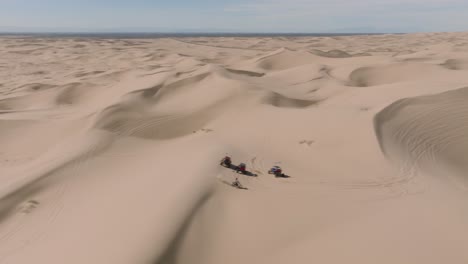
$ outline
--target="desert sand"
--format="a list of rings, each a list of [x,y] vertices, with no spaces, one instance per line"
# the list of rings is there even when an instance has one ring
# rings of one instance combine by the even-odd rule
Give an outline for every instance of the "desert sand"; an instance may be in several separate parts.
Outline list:
[[[0,37],[0,264],[133,264],[137,263],[166,264],[178,263],[203,264],[265,263],[380,264],[468,264],[468,33],[427,33],[423,34],[332,37],[256,37],[131,39]],[[232,157],[234,164],[244,162],[255,177],[241,175],[218,164],[226,153]],[[290,178],[276,178],[266,172],[272,165],[280,165]],[[237,177],[246,190],[238,189],[230,185]]]

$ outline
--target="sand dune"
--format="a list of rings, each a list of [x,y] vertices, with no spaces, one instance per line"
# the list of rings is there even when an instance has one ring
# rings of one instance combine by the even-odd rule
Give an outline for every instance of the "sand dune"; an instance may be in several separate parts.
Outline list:
[[[394,103],[383,110],[376,116],[375,121],[376,133],[384,153],[397,159],[407,155],[405,158],[415,164],[427,162],[447,163],[461,171],[465,171],[464,152],[466,148],[466,137],[464,132],[466,129],[466,98],[468,95],[468,87],[458,89],[438,94],[415,97],[400,100]],[[391,153],[397,150],[402,153]]]
[[[267,103],[277,107],[281,107],[300,108],[304,108],[318,103],[318,101],[300,99],[290,98],[284,96],[276,93],[273,93],[267,97],[265,101]]]
[[[310,53],[303,51],[297,51],[291,50],[287,48],[282,48],[256,59],[255,58],[253,62],[256,67],[263,70],[273,71],[278,70],[282,70],[302,65],[307,64],[313,63],[317,61],[317,57]]]
[[[414,264],[467,263],[468,227],[466,162],[467,140],[466,136],[468,88],[468,33],[430,33],[424,34],[328,37],[239,38],[105,39],[3,37],[0,46],[0,73],[0,264],[50,263],[54,264],[209,263],[409,263]],[[218,164],[225,154],[232,156],[235,165],[244,162],[249,172],[246,176]],[[289,177],[277,178],[267,172],[274,165],[280,165]],[[237,177],[244,189],[231,186]]]
[[[355,86],[371,86],[394,83],[402,82],[417,81],[422,79],[431,80],[435,80],[445,76],[449,76],[452,74],[446,72],[446,68],[435,65],[419,63],[399,63],[389,65],[370,67],[359,68],[351,73],[350,78],[351,84]],[[455,78],[462,75],[453,75]]]

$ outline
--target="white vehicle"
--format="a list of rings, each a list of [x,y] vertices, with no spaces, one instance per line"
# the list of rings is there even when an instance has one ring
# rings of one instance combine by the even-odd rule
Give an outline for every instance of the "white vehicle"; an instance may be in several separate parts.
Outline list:
[[[289,177],[283,173],[281,167],[277,166],[273,166],[268,172],[269,174],[273,174],[277,177]]]

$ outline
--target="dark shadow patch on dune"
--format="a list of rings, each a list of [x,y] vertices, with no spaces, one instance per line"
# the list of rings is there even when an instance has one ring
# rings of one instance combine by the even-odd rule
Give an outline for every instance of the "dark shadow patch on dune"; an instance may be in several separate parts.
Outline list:
[[[20,96],[22,97],[16,97],[4,99],[0,100],[0,110],[3,111],[7,111],[14,110],[14,104],[17,99],[18,101],[18,98],[22,98],[25,96]]]
[[[402,62],[409,62],[424,63],[432,59],[430,58],[407,58],[399,60]]]
[[[315,88],[313,89],[312,89],[308,91],[307,90],[307,94],[315,93],[319,91],[321,89],[319,88]]]
[[[372,54],[365,52],[360,52],[362,53],[357,53],[351,56],[354,57],[365,57],[372,56]]]
[[[163,84],[159,84],[152,87],[144,89],[133,91],[128,94],[129,95],[135,95],[140,96],[145,99],[148,98],[152,98],[156,96],[159,92],[163,86]]]
[[[105,130],[120,136],[130,136],[148,139],[170,139],[189,135],[203,127],[211,120],[216,112],[215,108],[223,104],[223,101],[218,102],[203,109],[194,112],[183,114],[172,114],[152,112],[147,106],[155,103],[162,98],[194,85],[210,75],[210,73],[205,73],[168,84],[159,84],[149,88],[132,92],[128,94],[130,100],[137,99],[132,104],[121,103],[108,107],[99,114],[93,128]]]
[[[208,77],[211,74],[209,73],[205,73],[197,75],[173,82],[165,86],[165,89],[174,89],[187,86],[201,81]]]
[[[46,84],[38,83],[30,83],[32,84],[28,84],[20,86],[19,89],[24,90],[40,91],[49,89],[57,87],[57,85]]]
[[[93,128],[105,130],[119,136],[128,136],[142,138],[151,140],[158,139],[171,139],[185,136],[193,134],[193,132],[202,128],[211,120],[216,112],[215,108],[224,102],[220,102],[206,108],[189,114],[180,115],[160,114],[146,111],[144,107],[139,107],[142,105],[132,105],[118,104],[107,108],[100,114]]]
[[[251,77],[262,77],[266,74],[265,73],[261,73],[249,71],[241,70],[231,69],[227,68],[226,70],[231,73],[242,75],[245,75]]]
[[[196,69],[192,70],[183,72],[177,72],[175,75],[177,78],[187,74],[193,73],[194,72],[198,70]]]
[[[193,207],[187,214],[182,223],[170,242],[162,255],[157,257],[152,263],[155,264],[175,264],[179,263],[178,259],[184,239],[185,239],[188,232],[192,223],[196,217],[201,208],[208,202],[213,195],[215,191],[211,190],[206,193],[197,201]],[[199,241],[198,247],[202,247],[202,241]]]
[[[71,47],[74,48],[83,48],[88,47],[86,45],[82,44],[78,44]]]
[[[198,60],[204,64],[204,65],[209,64],[221,64],[222,62],[222,60],[220,59],[213,58],[215,59],[200,59]]]
[[[154,72],[140,75],[143,76],[149,76],[156,75],[158,74],[171,72],[173,70],[161,70],[163,71]]]
[[[396,101],[385,108],[375,115],[373,121],[374,128],[375,134],[381,150],[384,155],[387,155],[387,153],[384,141],[384,125],[388,122],[392,120],[400,114],[400,111],[412,103],[412,100],[409,98],[405,98]]]
[[[366,87],[371,86],[371,84],[368,75],[369,77],[369,71],[373,69],[369,67],[363,67],[358,69],[357,69],[352,72],[349,77],[349,81],[348,85],[356,87]]]
[[[43,75],[49,73],[48,71],[44,71],[40,70],[41,71],[37,71],[30,74],[37,75]]]
[[[24,51],[7,51],[7,53],[17,54],[22,55],[29,55],[35,51],[33,50],[28,50]]]
[[[125,41],[121,44],[124,46],[129,47],[134,47],[143,45],[145,45],[139,42],[129,41]]]
[[[337,50],[323,51],[316,49],[314,49],[309,52],[311,53],[318,56],[330,58],[348,58],[352,57],[352,55],[346,52],[341,50]]]
[[[301,99],[289,98],[277,93],[272,93],[264,99],[264,103],[269,104],[276,107],[287,108],[305,108],[317,104],[321,101],[317,100],[311,100]]]
[[[88,42],[92,41],[91,39],[87,38],[75,38],[71,40],[74,42],[78,42],[76,43],[84,42]]]
[[[440,64],[441,66],[451,70],[468,70],[468,60],[466,61],[455,59],[448,59],[448,60],[441,64]]]
[[[185,116],[163,115],[154,115],[134,109],[115,109],[108,115],[103,117],[100,122],[96,124],[96,128],[108,131],[120,136],[128,136],[142,138],[151,140],[158,139],[171,139],[185,136],[193,134],[193,131],[203,127],[212,117],[207,113],[201,112]]]
[[[84,77],[93,75],[97,75],[106,72],[104,71],[92,71],[90,72],[84,72],[75,74],[74,77]]]
[[[298,82],[296,83],[292,83],[291,86],[295,86],[304,84],[312,82],[326,79],[326,76],[321,76],[314,78],[307,81]],[[315,88],[308,92],[309,93],[316,92],[316,91],[320,89],[319,88]]]
[[[412,54],[417,52],[413,50],[403,50],[405,51],[401,51],[397,52],[390,57],[394,57],[403,55],[407,55]]]
[[[144,69],[150,71],[162,68],[166,68],[168,67],[164,67],[159,65],[147,65],[149,66],[145,66]]]
[[[70,83],[63,88],[61,92],[57,95],[56,99],[56,103],[60,105],[63,105],[72,104],[77,100],[80,95],[80,92],[82,84],[80,83]]]
[[[25,44],[14,44],[5,46],[6,48],[10,48],[27,47],[46,47],[46,45],[42,44],[27,43]]]
[[[148,54],[141,58],[145,58],[147,62],[148,61],[152,61],[157,60],[164,57],[164,55],[159,53],[152,53]]]
[[[153,97],[158,94],[158,93],[163,86],[163,84],[162,84],[149,88],[145,89],[141,91],[141,94],[143,98],[148,98]]]

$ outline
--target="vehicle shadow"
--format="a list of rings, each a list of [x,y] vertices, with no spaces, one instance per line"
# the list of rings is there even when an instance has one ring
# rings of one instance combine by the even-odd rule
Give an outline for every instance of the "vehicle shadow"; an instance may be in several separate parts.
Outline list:
[[[269,171],[268,174],[272,174],[275,178],[290,178],[292,177],[283,173],[279,174],[271,173],[273,172]]]
[[[234,183],[236,182],[231,182],[233,183],[223,180],[221,182],[232,187],[243,190],[248,190],[248,188],[238,184]]]
[[[230,165],[222,164],[220,165],[226,168],[230,169],[239,174],[242,174],[246,176],[252,177],[256,177],[259,175],[252,173],[253,172],[247,170],[243,171],[239,170],[239,167],[235,165],[231,164]]]

